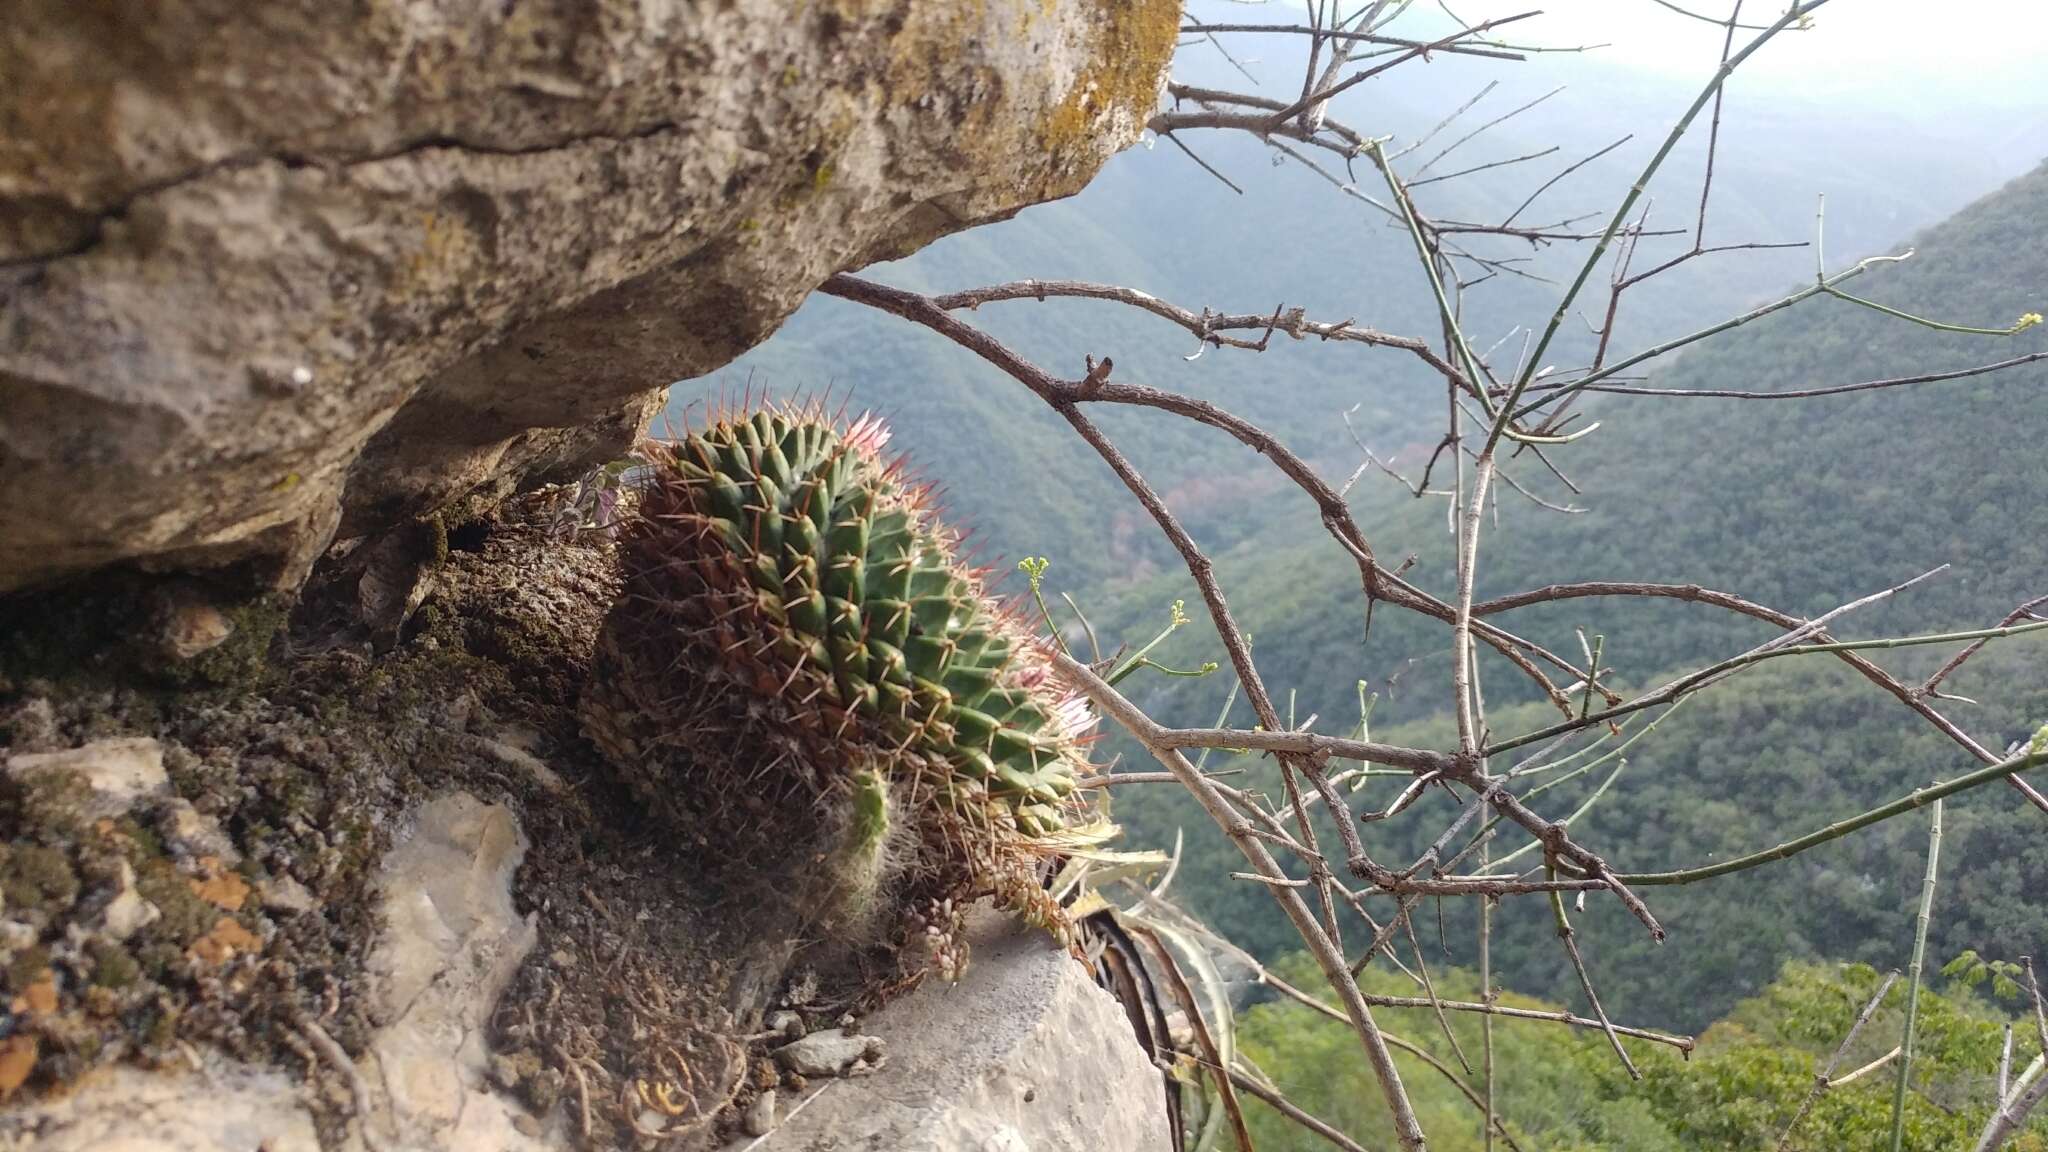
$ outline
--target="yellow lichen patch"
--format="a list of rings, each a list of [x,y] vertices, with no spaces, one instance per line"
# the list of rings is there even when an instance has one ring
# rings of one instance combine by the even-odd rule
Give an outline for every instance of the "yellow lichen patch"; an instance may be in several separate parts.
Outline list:
[[[238,874],[223,868],[217,859],[206,857],[199,862],[207,874],[202,878],[188,878],[187,882],[194,894],[212,904],[229,911],[237,911],[242,907],[251,891],[250,885]]]
[[[1093,143],[1102,117],[1120,109],[1141,120],[1149,115],[1177,39],[1181,8],[1177,0],[1097,0],[1099,31],[1093,54],[1094,66],[1083,71],[1041,127],[1040,141],[1048,152],[1061,154]]]
[[[0,1102],[7,1101],[26,1080],[35,1066],[39,1043],[35,1036],[16,1034],[0,1042]]]
[[[200,965],[217,966],[224,964],[238,953],[253,953],[261,950],[262,941],[233,918],[223,916],[206,935],[193,943],[187,951],[188,957]]]

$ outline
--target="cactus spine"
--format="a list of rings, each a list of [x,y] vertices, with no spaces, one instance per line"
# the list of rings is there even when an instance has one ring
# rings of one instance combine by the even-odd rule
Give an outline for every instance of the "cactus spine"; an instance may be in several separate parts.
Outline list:
[[[623,591],[603,630],[584,709],[586,728],[640,793],[669,817],[754,845],[818,844],[841,877],[828,886],[842,905],[869,903],[889,871],[890,844],[911,836],[916,859],[902,863],[922,897],[941,901],[999,885],[1027,853],[1068,826],[1089,720],[1084,701],[1055,687],[1044,651],[1018,617],[985,594],[980,575],[959,559],[960,537],[928,508],[928,492],[883,454],[888,432],[871,417],[841,425],[813,404],[716,414],[707,427],[675,443],[650,447],[654,475],[622,537]]]

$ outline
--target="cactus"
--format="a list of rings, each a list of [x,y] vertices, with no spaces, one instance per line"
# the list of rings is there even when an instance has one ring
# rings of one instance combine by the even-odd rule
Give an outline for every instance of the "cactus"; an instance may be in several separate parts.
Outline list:
[[[816,405],[775,405],[750,413],[719,413],[701,432],[646,450],[654,473],[621,537],[623,590],[604,628],[583,708],[586,730],[656,811],[747,852],[806,847],[841,874],[819,886],[848,915],[869,904],[889,872],[910,873],[923,897],[940,902],[1000,885],[1036,847],[1057,840],[1068,826],[1090,718],[1083,699],[1055,688],[1045,651],[1017,613],[997,604],[959,555],[962,538],[929,508],[929,491],[883,454],[888,432],[872,417],[841,425]],[[890,846],[913,836],[913,849]]]

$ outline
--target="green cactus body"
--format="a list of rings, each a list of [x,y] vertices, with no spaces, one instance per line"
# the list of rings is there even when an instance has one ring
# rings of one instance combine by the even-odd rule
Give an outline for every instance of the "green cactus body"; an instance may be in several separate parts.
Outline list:
[[[900,798],[913,825],[946,828],[957,843],[1030,845],[1068,827],[1089,717],[1083,700],[1054,686],[1045,652],[1016,614],[998,605],[958,554],[961,539],[927,507],[927,491],[882,454],[888,433],[869,417],[841,426],[815,406],[781,406],[721,417],[681,441],[650,448],[655,474],[622,538],[623,591],[604,630],[585,705],[586,729],[657,806],[699,820],[782,822],[803,805],[822,813],[840,843],[828,856],[849,863],[886,838],[887,794]],[[979,871],[1002,870],[981,848]],[[675,768],[673,750],[684,751],[688,770]]]

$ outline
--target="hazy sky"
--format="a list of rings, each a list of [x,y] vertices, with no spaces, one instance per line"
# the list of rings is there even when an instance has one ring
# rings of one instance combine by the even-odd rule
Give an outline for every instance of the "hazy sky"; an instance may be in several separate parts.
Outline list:
[[[1813,30],[1780,34],[1743,68],[1752,83],[1805,82],[1832,88],[1884,87],[1908,75],[1916,83],[1938,82],[1951,87],[1984,89],[1985,103],[2021,102],[2048,91],[2048,3],[2032,0],[1832,0],[1813,15]],[[1651,0],[1450,0],[1450,8],[1470,22],[1538,9],[1544,14],[1519,23],[1513,35],[1545,44],[1611,43],[1600,53],[1611,62],[1662,72],[1706,75],[1716,61],[1722,30],[1672,12]],[[1417,0],[1399,23],[1418,31],[1446,22],[1435,0]],[[1270,5],[1227,5],[1209,9],[1242,20],[1264,19],[1257,9],[1299,11],[1301,4],[1278,0]],[[1744,23],[1767,24],[1785,10],[1784,0],[1750,0],[1744,6]],[[1728,0],[1677,0],[1695,12],[1726,13]]]

